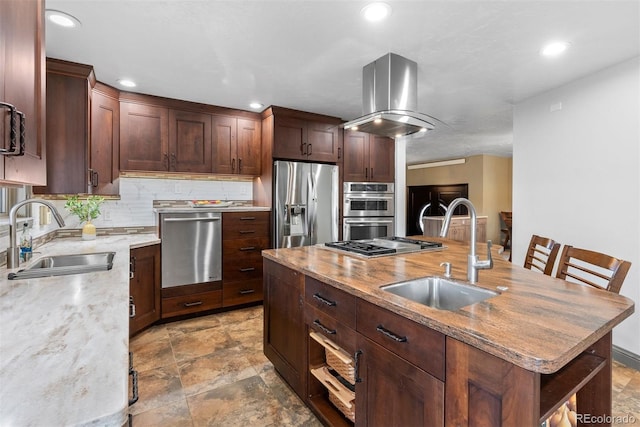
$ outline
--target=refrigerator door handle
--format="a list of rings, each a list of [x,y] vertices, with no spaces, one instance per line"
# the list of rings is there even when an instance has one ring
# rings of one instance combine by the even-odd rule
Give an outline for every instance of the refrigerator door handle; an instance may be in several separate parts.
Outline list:
[[[308,194],[307,207],[308,205],[306,222],[307,224],[307,234],[310,240],[310,244],[314,244],[313,237],[314,227],[316,219],[316,202],[317,198],[315,193],[316,189],[315,183],[313,179],[313,173],[310,173],[308,177]]]

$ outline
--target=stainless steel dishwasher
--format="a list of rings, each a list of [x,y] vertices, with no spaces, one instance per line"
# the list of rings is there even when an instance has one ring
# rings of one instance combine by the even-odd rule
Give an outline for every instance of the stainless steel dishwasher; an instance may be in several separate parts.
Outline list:
[[[162,283],[162,288],[166,288],[207,282],[218,281],[222,279],[222,227],[222,214],[217,212],[195,212],[191,213],[159,213],[160,223]]]

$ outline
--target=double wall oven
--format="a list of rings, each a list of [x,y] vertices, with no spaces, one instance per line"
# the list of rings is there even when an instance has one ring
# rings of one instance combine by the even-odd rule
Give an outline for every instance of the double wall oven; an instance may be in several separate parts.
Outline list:
[[[343,240],[358,240],[394,236],[394,216],[395,212],[394,203],[394,183],[345,182],[343,188]]]

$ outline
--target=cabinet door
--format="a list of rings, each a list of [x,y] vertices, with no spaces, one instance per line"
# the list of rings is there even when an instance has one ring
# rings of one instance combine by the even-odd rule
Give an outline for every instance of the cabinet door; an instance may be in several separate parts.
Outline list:
[[[135,316],[130,319],[130,336],[145,328],[160,319],[161,300],[160,277],[160,245],[153,245],[145,247],[138,248],[130,250],[130,267],[132,276],[130,279],[130,295],[135,306]]]
[[[444,383],[361,335],[358,335],[358,347],[363,352],[360,356],[358,373],[362,382],[356,383],[356,426],[382,426],[386,427],[423,426],[444,426]]]
[[[47,110],[46,137],[49,144],[47,159],[47,187],[34,187],[34,193],[61,194],[88,193],[88,167],[89,119],[88,115],[89,101],[89,85],[86,77],[74,76],[63,73],[47,71]]]
[[[212,169],[211,164],[211,153],[212,141],[211,129],[212,123],[210,114],[188,112],[175,110],[169,110],[169,166],[170,171],[185,172],[210,173]]]
[[[259,176],[261,172],[261,122],[254,120],[244,119],[238,118],[237,123],[237,162],[238,166],[237,170],[238,174]]]
[[[306,126],[306,121],[288,117],[276,117],[274,121],[273,158],[297,160],[305,160],[307,157],[306,145],[307,141]]]
[[[295,271],[265,259],[263,263],[264,279],[264,353],[273,364],[275,368],[301,399],[305,400],[306,388],[306,331],[304,323],[303,275]]]
[[[0,58],[2,58],[2,71],[0,75],[0,101],[12,104],[25,115],[25,155],[12,157],[4,156],[0,157],[0,179],[37,185],[46,185],[45,120],[45,79],[44,0],[2,0],[0,4]],[[9,149],[9,119],[10,115],[6,109],[2,109],[2,136],[2,148]]]
[[[235,173],[237,167],[236,163],[237,153],[237,146],[236,142],[237,138],[237,119],[232,117],[218,116],[213,116],[213,173],[230,174]]]
[[[309,121],[307,124],[307,139],[306,152],[309,160],[325,162],[338,162],[339,137],[339,126],[334,124],[329,124],[318,122]]]
[[[92,187],[92,193],[104,195],[117,195],[119,191],[118,181],[119,173],[119,142],[120,122],[119,103],[117,97],[110,96],[95,89],[92,93],[91,106],[91,123],[90,166],[91,171],[90,180]]]
[[[369,175],[368,171],[369,145],[368,139],[369,135],[365,133],[352,131],[346,131],[344,135],[344,166],[343,179],[347,182],[356,182],[367,181]]]
[[[368,180],[376,182],[395,182],[395,141],[390,138],[370,135],[369,140],[369,167]]]
[[[169,171],[168,144],[168,109],[151,105],[121,102],[120,107],[121,126],[120,133],[120,165],[123,170],[154,171]]]

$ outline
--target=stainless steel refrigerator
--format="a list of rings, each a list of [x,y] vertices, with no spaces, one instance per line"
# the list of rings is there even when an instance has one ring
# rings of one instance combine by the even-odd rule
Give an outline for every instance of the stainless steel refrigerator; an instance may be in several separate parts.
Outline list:
[[[323,164],[283,161],[274,161],[273,224],[274,248],[305,246],[334,241],[338,241],[338,166]]]

